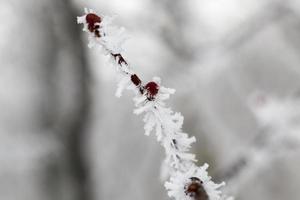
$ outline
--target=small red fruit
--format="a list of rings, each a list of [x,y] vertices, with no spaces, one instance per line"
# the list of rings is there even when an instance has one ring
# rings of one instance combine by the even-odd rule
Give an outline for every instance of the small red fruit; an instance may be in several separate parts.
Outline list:
[[[147,94],[148,100],[154,100],[154,96],[156,96],[159,90],[159,85],[157,83],[153,82],[150,82],[145,85],[145,89],[147,90]]]
[[[98,28],[99,30],[99,25],[94,25],[97,23],[101,23],[102,20],[100,19],[102,18],[97,15],[92,13],[90,13],[86,15],[86,21],[88,24],[88,28],[90,32],[94,32],[98,35],[97,36],[99,35],[100,37],[100,35],[96,33],[99,33]]]

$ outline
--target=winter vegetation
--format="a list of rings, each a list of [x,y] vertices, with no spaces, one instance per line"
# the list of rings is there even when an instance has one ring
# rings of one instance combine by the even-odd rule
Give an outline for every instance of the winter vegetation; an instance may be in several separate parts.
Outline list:
[[[277,0],[111,0],[39,0],[10,0],[0,2],[0,15],[3,19],[0,28],[0,145],[0,200],[131,200],[135,199],[150,200],[197,200],[202,199],[217,200],[228,200],[231,195],[236,200],[300,200],[300,172],[299,130],[300,46],[300,5],[298,0],[281,1]],[[97,13],[90,10],[83,14],[83,7],[93,8]],[[81,23],[77,25],[76,16]]]
[[[186,133],[182,132],[183,117],[179,112],[174,113],[171,109],[166,106],[165,102],[175,90],[161,86],[161,79],[155,76],[153,80],[145,84],[141,80],[132,70],[128,63],[122,55],[123,51],[122,43],[127,39],[123,36],[124,29],[119,29],[111,25],[112,19],[108,17],[97,14],[92,10],[85,9],[85,15],[78,17],[77,22],[84,25],[83,31],[89,33],[89,47],[101,46],[105,54],[109,56],[116,68],[119,80],[116,96],[120,97],[124,89],[133,90],[135,96],[134,100],[136,108],[133,112],[138,115],[144,114],[144,123],[145,135],[150,135],[151,131],[155,133],[158,142],[164,147],[166,156],[164,163],[169,180],[165,184],[169,196],[177,200],[193,199],[198,200],[215,200],[226,199],[218,189],[225,183],[217,184],[213,182],[207,172],[208,164],[199,167],[195,165],[195,155],[190,153],[191,144],[196,141],[195,137],[189,137]]]

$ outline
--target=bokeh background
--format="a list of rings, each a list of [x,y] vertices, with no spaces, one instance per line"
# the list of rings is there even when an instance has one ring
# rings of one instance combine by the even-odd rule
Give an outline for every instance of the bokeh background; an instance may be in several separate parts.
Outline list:
[[[0,200],[97,200],[168,199],[160,177],[160,166],[164,157],[163,150],[156,142],[155,138],[144,136],[142,117],[133,115],[133,103],[129,92],[119,99],[114,96],[116,86],[114,71],[100,51],[87,48],[87,38],[76,23],[76,16],[82,15],[84,6],[106,15],[117,15],[115,24],[125,27],[130,38],[126,44],[125,56],[144,81],[151,80],[153,76],[161,76],[164,85],[178,90],[169,102],[173,109],[181,112],[185,117],[184,130],[198,139],[193,149],[201,165],[206,162],[210,164],[210,173],[215,181],[227,181],[226,191],[238,200],[300,200],[300,155],[298,139],[300,122],[299,96],[300,82],[300,0],[98,0],[10,0],[0,0],[0,31]]]

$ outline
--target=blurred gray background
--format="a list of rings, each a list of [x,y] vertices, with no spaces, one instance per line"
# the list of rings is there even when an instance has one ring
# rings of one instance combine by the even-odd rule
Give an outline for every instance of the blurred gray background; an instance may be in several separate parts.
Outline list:
[[[240,200],[300,200],[300,151],[289,152],[270,160],[259,167],[247,163],[243,157],[252,146],[252,141],[262,129],[248,103],[249,96],[258,90],[279,98],[289,97],[300,89],[300,1],[296,0],[101,0],[11,0],[7,1],[1,0],[0,5],[0,143],[0,200],[97,200],[168,199],[160,177],[160,165],[164,157],[163,150],[156,142],[155,138],[144,136],[142,117],[133,115],[132,95],[127,93],[120,100],[114,96],[116,86],[114,78],[114,71],[100,51],[87,48],[87,37],[76,23],[76,16],[82,15],[84,7],[92,8],[99,13],[107,15],[117,15],[115,24],[125,27],[130,38],[126,44],[125,56],[143,80],[148,81],[154,76],[160,76],[165,86],[173,88],[177,91],[169,103],[175,111],[180,111],[185,117],[184,131],[198,139],[193,149],[201,165],[205,162],[210,163],[210,173],[215,181],[228,181],[228,192]],[[241,183],[236,176],[244,173],[252,174]]]

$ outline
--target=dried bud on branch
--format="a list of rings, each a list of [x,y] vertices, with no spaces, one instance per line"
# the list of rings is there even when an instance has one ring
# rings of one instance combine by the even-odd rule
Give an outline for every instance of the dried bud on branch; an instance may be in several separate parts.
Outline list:
[[[204,183],[198,178],[196,177],[191,177],[190,180],[192,181],[185,186],[185,194],[191,197],[196,200],[209,200],[209,198],[206,191],[205,190],[202,184]]]
[[[136,74],[132,74],[134,75],[131,75],[131,80],[135,86],[137,86],[141,85],[141,81],[137,75]]]
[[[146,93],[148,100],[152,101],[150,100],[154,100],[154,99],[157,94],[159,90],[159,85],[155,82],[151,81],[153,82],[150,82],[145,85],[145,89],[147,90],[147,95]]]
[[[128,64],[121,54],[111,54],[117,62],[119,65],[126,64],[124,65],[128,65]]]
[[[100,33],[99,31],[100,25],[99,25],[101,22],[102,21],[100,17],[97,15],[93,13],[90,13],[86,15],[86,21],[88,25],[88,30],[93,33],[95,33],[96,38],[97,37],[100,37]]]

